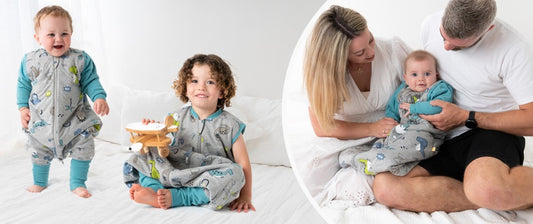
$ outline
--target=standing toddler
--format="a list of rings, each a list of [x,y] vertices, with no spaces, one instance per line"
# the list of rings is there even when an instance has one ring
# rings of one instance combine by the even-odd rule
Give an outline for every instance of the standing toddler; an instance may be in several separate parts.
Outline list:
[[[94,156],[94,142],[93,137],[97,135],[101,127],[102,123],[97,114],[102,116],[109,114],[109,108],[106,102],[106,93],[99,81],[95,66],[88,54],[83,51],[71,48],[72,20],[68,12],[59,6],[49,6],[41,9],[34,18],[35,40],[43,47],[26,54],[22,60],[18,79],[17,94],[17,102],[21,118],[21,122],[28,136],[28,145],[33,165],[33,174],[34,184],[26,189],[31,192],[40,192],[47,187],[50,163],[55,158],[62,160],[69,156],[71,157],[70,190],[80,197],[87,198],[91,196],[85,184],[90,163]],[[94,112],[87,99],[87,95],[94,101]]]

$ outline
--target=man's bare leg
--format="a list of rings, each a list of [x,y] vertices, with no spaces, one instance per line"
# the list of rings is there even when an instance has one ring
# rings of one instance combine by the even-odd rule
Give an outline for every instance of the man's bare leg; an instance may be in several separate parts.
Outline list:
[[[533,196],[530,189],[533,189],[533,167],[518,166],[511,169],[505,164],[498,159],[490,157],[481,157],[471,162],[465,171],[464,183],[466,196],[472,201],[482,207],[489,208],[495,210],[508,210],[530,208],[533,204]]]
[[[430,213],[436,211],[441,211],[452,212],[480,208],[468,200],[464,192],[462,182],[456,180],[452,178],[441,176],[430,176],[428,172],[420,166],[416,166],[410,173],[402,177],[393,175],[387,172],[376,175],[373,188],[375,196],[378,202],[389,207],[405,210],[419,212],[426,212]]]

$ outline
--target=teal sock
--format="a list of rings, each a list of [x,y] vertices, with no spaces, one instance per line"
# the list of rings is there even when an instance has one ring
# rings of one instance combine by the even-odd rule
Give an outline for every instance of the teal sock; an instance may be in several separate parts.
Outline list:
[[[207,204],[210,200],[207,196],[203,188],[199,187],[182,187],[180,188],[173,188],[169,189],[171,193],[172,197],[172,207],[187,206],[200,205]]]
[[[82,161],[74,159],[72,159],[71,162],[70,184],[70,189],[71,191],[79,187],[83,187],[86,188],[85,181],[86,183],[88,171],[91,160],[86,161]]]
[[[139,173],[139,184],[143,187],[148,187],[155,191],[156,192],[156,194],[159,189],[164,189],[164,186],[157,180],[153,178],[147,176],[141,173]]]
[[[34,185],[37,185],[42,187],[46,187],[48,184],[48,180],[49,174],[50,164],[44,165],[33,164],[32,172],[33,172]]]

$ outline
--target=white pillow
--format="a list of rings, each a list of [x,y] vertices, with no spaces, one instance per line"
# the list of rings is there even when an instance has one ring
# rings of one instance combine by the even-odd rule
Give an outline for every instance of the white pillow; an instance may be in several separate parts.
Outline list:
[[[103,124],[102,128],[97,138],[102,139],[109,142],[116,143],[120,143],[121,133],[123,131],[121,127],[121,116],[123,103],[122,102],[126,92],[129,88],[122,85],[115,85],[111,84],[110,86],[106,86],[106,90],[107,96],[106,100],[110,109],[110,111],[108,115],[101,117]]]
[[[129,123],[139,122],[144,118],[148,118],[156,121],[163,122],[168,113],[175,111],[182,107],[184,104],[172,91],[160,92],[141,90],[128,89],[125,93],[122,102],[122,109],[120,118],[121,124],[119,132],[120,132],[120,139],[119,144],[126,146],[132,145],[129,140],[132,135],[124,129]]]
[[[247,121],[241,119],[247,125],[243,136],[245,140],[249,156],[252,163],[271,165],[282,165],[290,167],[290,163],[286,152],[281,123],[281,100],[272,100],[263,98],[239,96],[232,99],[232,108],[237,109],[246,115]],[[228,111],[232,112],[229,107]],[[237,114],[234,114],[240,118]]]

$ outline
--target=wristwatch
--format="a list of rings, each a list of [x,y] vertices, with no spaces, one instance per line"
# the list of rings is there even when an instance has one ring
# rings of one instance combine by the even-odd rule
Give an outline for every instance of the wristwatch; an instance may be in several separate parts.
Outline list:
[[[478,126],[478,125],[475,119],[475,111],[471,111],[470,110],[469,115],[468,119],[465,122],[465,126],[471,129],[477,128]]]

